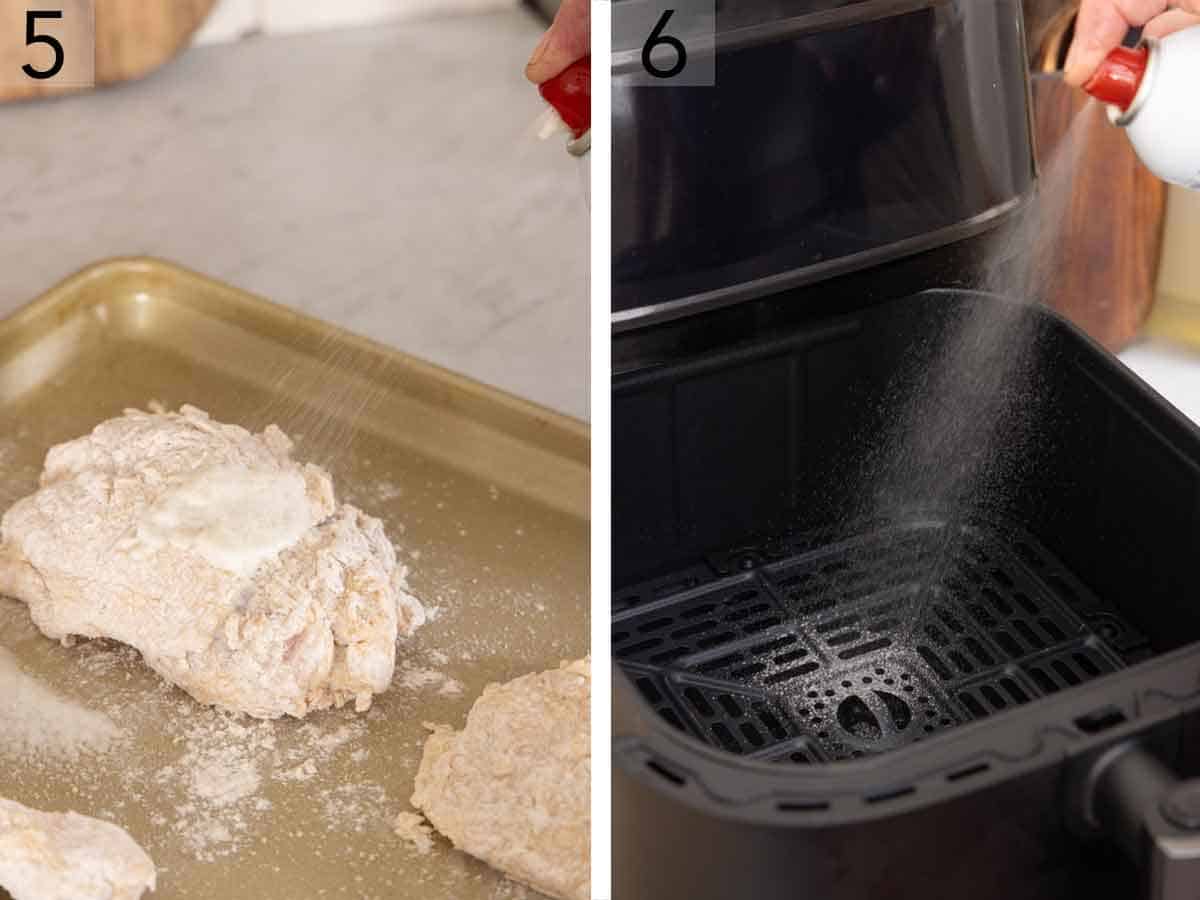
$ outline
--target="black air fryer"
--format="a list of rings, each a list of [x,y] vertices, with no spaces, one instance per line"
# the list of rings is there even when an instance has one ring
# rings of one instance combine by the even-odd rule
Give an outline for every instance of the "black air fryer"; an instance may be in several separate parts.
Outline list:
[[[1200,651],[1200,432],[1083,333],[1026,297],[1007,296],[993,260],[1031,205],[1036,182],[1020,6],[1018,0],[794,0],[787,2],[718,2],[715,88],[632,87],[638,48],[615,48],[613,95],[613,614],[614,693],[613,868],[615,899],[1014,900],[1200,898],[1200,781]]]

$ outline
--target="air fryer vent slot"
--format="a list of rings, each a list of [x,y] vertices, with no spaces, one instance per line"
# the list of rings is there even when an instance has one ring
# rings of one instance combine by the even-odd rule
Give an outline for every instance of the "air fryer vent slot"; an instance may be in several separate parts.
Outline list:
[[[807,764],[866,756],[916,742],[968,721],[987,718],[1104,675],[1151,655],[1147,639],[1081,584],[1029,535],[1011,528],[923,521],[884,525],[850,541],[808,536],[776,538],[708,556],[705,571],[694,565],[683,573],[619,592],[613,620],[613,651],[648,704],[674,725],[732,753],[783,762]],[[674,594],[662,586],[680,584]]]
[[[671,679],[672,691],[679,697],[694,727],[694,731],[712,743],[732,753],[743,755],[757,754],[767,748],[798,737],[798,733],[789,716],[770,699],[762,695],[730,690],[724,685],[678,677]]]

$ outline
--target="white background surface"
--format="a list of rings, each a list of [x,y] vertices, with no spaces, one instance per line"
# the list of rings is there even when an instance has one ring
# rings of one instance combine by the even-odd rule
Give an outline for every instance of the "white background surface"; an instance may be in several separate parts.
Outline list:
[[[1182,412],[1195,422],[1200,423],[1200,355],[1159,342],[1145,342],[1129,347],[1118,356],[1121,360]]]

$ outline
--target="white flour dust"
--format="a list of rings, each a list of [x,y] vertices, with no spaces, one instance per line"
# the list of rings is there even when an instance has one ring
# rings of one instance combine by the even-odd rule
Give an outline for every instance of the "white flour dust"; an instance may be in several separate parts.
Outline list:
[[[382,785],[370,782],[341,784],[331,787],[322,794],[322,803],[326,828],[334,830],[361,832],[380,820],[390,807],[388,794]]]
[[[177,790],[181,793],[172,818],[164,822],[193,857],[206,862],[240,850],[274,805],[266,795],[272,783],[308,782],[320,775],[339,753],[366,738],[367,726],[361,719],[331,728],[309,722],[294,729],[288,721],[260,721],[204,708],[195,712],[177,740],[185,749],[178,762],[159,770],[154,781],[165,791]],[[368,782],[325,788],[327,825],[360,831],[369,815],[368,800],[384,793],[381,786]],[[365,760],[367,751],[351,751]]]
[[[182,789],[169,826],[184,847],[198,859],[208,861],[236,848],[249,827],[251,815],[258,810],[257,793],[262,783],[266,758],[276,746],[272,723],[248,721],[243,725],[234,715],[205,710],[199,711],[177,739],[185,748],[178,762],[156,772],[155,781],[163,790]]]
[[[401,686],[407,689],[416,691],[429,689],[446,696],[460,695],[464,691],[461,682],[451,677],[441,670],[421,667],[405,662],[397,673],[396,680]]]
[[[106,751],[120,740],[120,731],[109,716],[65,698],[22,670],[13,656],[6,650],[0,647],[0,756],[38,756],[76,761],[85,752],[99,753]]]

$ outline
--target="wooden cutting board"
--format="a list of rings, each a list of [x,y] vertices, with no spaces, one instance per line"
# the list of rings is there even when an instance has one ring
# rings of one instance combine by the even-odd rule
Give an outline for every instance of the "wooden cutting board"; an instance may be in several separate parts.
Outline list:
[[[218,0],[169,0],[165,2],[147,2],[143,0],[94,0],[95,40],[95,84],[105,85],[143,77],[168,61],[185,47]],[[52,10],[63,8],[65,3],[48,0],[26,4],[0,0],[0,8],[14,39],[0,42],[0,72],[17,73],[24,64],[36,59],[35,66],[48,66],[48,51],[43,47],[28,48],[22,43],[25,9]],[[54,84],[54,79],[40,80],[19,77],[0,79],[0,102],[25,99],[81,89]],[[39,31],[53,34],[56,28],[67,27],[56,23],[39,23]]]

